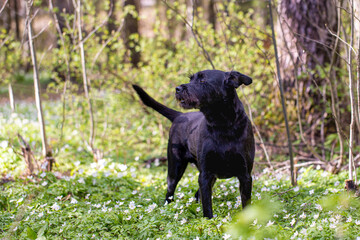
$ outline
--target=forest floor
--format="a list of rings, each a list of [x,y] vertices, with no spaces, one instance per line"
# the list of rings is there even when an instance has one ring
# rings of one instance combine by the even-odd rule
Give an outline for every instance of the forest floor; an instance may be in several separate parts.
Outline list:
[[[20,132],[24,134],[37,155],[40,147],[37,131],[36,111],[24,105],[18,107],[19,114],[10,114],[9,110],[2,107],[0,118],[0,239],[240,239],[262,239],[266,238],[279,239],[360,239],[360,200],[343,189],[347,174],[343,172],[337,175],[333,175],[325,171],[311,167],[299,169],[298,186],[292,187],[288,174],[271,172],[267,169],[261,172],[255,171],[253,179],[252,205],[242,211],[237,179],[218,180],[214,187],[213,202],[214,218],[210,220],[203,218],[201,204],[195,201],[194,195],[198,188],[197,178],[198,173],[195,167],[189,166],[176,191],[174,203],[164,205],[166,186],[166,164],[156,160],[147,165],[143,162],[150,158],[145,154],[136,156],[139,143],[133,142],[119,147],[121,156],[108,154],[97,162],[76,139],[81,134],[73,130],[65,135],[68,139],[65,145],[56,144],[56,139],[59,129],[58,119],[45,116],[50,127],[49,135],[52,140],[57,161],[53,173],[38,171],[31,177],[23,175],[26,169],[24,161],[18,154],[19,146],[14,139],[15,133]],[[45,111],[60,112],[53,104],[45,103]],[[144,128],[142,133],[157,136],[153,129]],[[117,137],[129,141],[136,136],[132,133],[131,138],[121,135]],[[165,154],[166,145],[159,149]],[[146,151],[139,147],[140,152]]]

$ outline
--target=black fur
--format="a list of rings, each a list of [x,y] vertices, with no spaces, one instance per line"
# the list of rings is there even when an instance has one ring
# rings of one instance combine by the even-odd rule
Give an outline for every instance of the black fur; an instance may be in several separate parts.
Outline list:
[[[215,70],[205,70],[190,76],[190,83],[181,85],[176,88],[176,98],[182,107],[187,109],[196,108],[201,110],[197,112],[183,113],[171,109],[157,102],[138,86],[133,85],[144,104],[156,110],[173,122],[169,135],[168,150],[168,175],[167,179],[168,185],[166,197],[166,202],[171,202],[173,198],[175,189],[189,162],[194,163],[200,172],[199,179],[199,189],[195,195],[197,199],[201,199],[204,217],[213,218],[212,205],[212,188],[217,178],[224,178],[237,177],[240,182],[240,191],[243,208],[251,201],[252,180],[251,173],[253,166],[255,149],[253,133],[251,124],[237,95],[236,88],[242,84],[248,85],[252,82],[251,78],[236,71],[226,72]]]

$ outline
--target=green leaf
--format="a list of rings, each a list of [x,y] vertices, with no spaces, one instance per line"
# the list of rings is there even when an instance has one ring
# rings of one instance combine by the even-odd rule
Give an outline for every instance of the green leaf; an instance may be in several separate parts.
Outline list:
[[[29,227],[27,227],[27,237],[30,239],[35,240],[37,238],[37,234]]]

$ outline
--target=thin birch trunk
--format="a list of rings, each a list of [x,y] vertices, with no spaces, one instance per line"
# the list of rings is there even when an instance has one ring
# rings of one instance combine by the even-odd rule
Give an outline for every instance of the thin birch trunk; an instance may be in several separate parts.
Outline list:
[[[42,154],[46,161],[46,165],[45,169],[51,172],[53,161],[52,154],[47,142],[45,125],[42,108],[40,93],[40,85],[38,69],[37,64],[36,54],[33,42],[32,30],[31,23],[30,12],[33,2],[32,0],[28,0],[26,7],[26,26],[28,35],[28,39],[31,57],[33,65],[34,88],[35,94],[36,105],[38,114],[38,119],[40,126],[42,145]]]
[[[353,151],[354,133],[355,113],[355,109],[354,104],[355,106],[354,91],[352,69],[352,49],[354,37],[354,4],[353,0],[350,1],[351,19],[351,30],[350,45],[348,48],[348,63],[349,85],[349,92],[351,108],[351,118],[349,138],[349,180],[353,180],[354,179],[353,156]]]
[[[81,59],[82,70],[84,89],[85,95],[88,105],[88,109],[90,117],[90,133],[89,144],[92,150],[94,150],[95,129],[94,117],[93,112],[92,102],[89,95],[89,83],[87,78],[86,67],[84,48],[82,35],[81,20],[81,0],[77,0],[77,3],[75,3],[75,0],[73,0],[74,6],[76,7],[77,17],[78,32],[79,38],[79,43]]]
[[[9,97],[10,105],[12,112],[15,112],[15,103],[14,99],[13,92],[12,84],[10,82],[8,85]]]

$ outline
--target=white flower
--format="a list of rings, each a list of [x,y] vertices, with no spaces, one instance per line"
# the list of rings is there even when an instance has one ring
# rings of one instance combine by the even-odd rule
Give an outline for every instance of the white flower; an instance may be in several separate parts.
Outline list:
[[[176,213],[174,216],[174,219],[178,219],[178,215],[180,214]]]
[[[231,235],[229,234],[224,234],[223,237],[224,240],[230,239],[231,237]]]
[[[77,168],[79,166],[81,162],[79,161],[77,161],[74,163]]]
[[[336,225],[332,223],[333,224],[331,224],[328,226],[332,229],[336,228]]]
[[[269,221],[266,226],[267,227],[272,226],[274,223],[274,221],[269,220]]]
[[[42,172],[40,175],[41,178],[44,178],[46,176],[46,172]]]
[[[45,181],[40,185],[45,186],[49,183],[46,181]]]
[[[129,205],[129,208],[132,210],[136,208],[135,202],[133,201],[131,201]]]
[[[315,214],[314,217],[315,220],[319,218],[319,214]]]
[[[14,233],[16,231],[18,227],[17,226],[13,229]]]
[[[284,219],[288,219],[290,216],[290,214],[288,214],[283,217]]]
[[[158,204],[154,203],[149,206],[148,207],[146,211],[147,212],[149,213],[153,211],[157,206],[157,205]]]
[[[83,179],[82,177],[78,179],[78,182],[82,184],[84,184],[85,183],[84,178]]]
[[[301,234],[306,235],[307,235],[307,231],[304,227],[300,232]]]
[[[300,216],[300,218],[305,219],[306,218],[306,214],[303,212]]]
[[[118,167],[120,171],[126,171],[127,170],[127,166],[123,164],[119,164]]]
[[[322,226],[318,226],[318,230],[321,231],[323,230],[323,227]]]
[[[43,212],[40,212],[38,215],[39,218],[44,216]]]
[[[202,211],[201,210],[201,208],[199,207],[195,210],[198,212]]]
[[[56,211],[60,209],[60,206],[56,203],[55,203],[51,206],[51,210],[52,209]]]
[[[358,225],[360,225],[360,220],[355,220],[355,224]]]
[[[341,182],[337,181],[334,183],[334,186],[338,186],[340,183]]]
[[[297,230],[292,236],[290,239],[295,239],[298,235],[299,234]]]
[[[292,189],[296,192],[300,191],[299,190],[299,187],[297,185],[296,187]]]
[[[126,219],[126,220],[130,220],[131,219],[131,215],[129,215]]]
[[[315,221],[313,221],[310,226],[310,227],[314,227],[316,225]]]
[[[258,220],[256,218],[253,222],[254,227],[256,225]]]
[[[313,189],[309,191],[309,193],[310,195],[314,194],[314,189]]]
[[[7,148],[8,146],[8,142],[4,140],[5,141],[1,141],[0,143],[0,147],[3,148]]]
[[[353,217],[349,216],[346,221],[347,222],[352,222],[352,218]]]
[[[322,211],[322,206],[319,204],[315,204],[315,208],[320,211]]]
[[[169,230],[167,235],[166,236],[167,238],[171,238],[172,236],[172,232]]]
[[[77,204],[78,202],[76,199],[72,198],[71,199],[70,203],[73,204]]]
[[[192,240],[200,240],[200,238],[198,236],[194,239]]]
[[[295,221],[294,217],[290,223],[292,227],[295,223],[296,221],[296,220]]]

